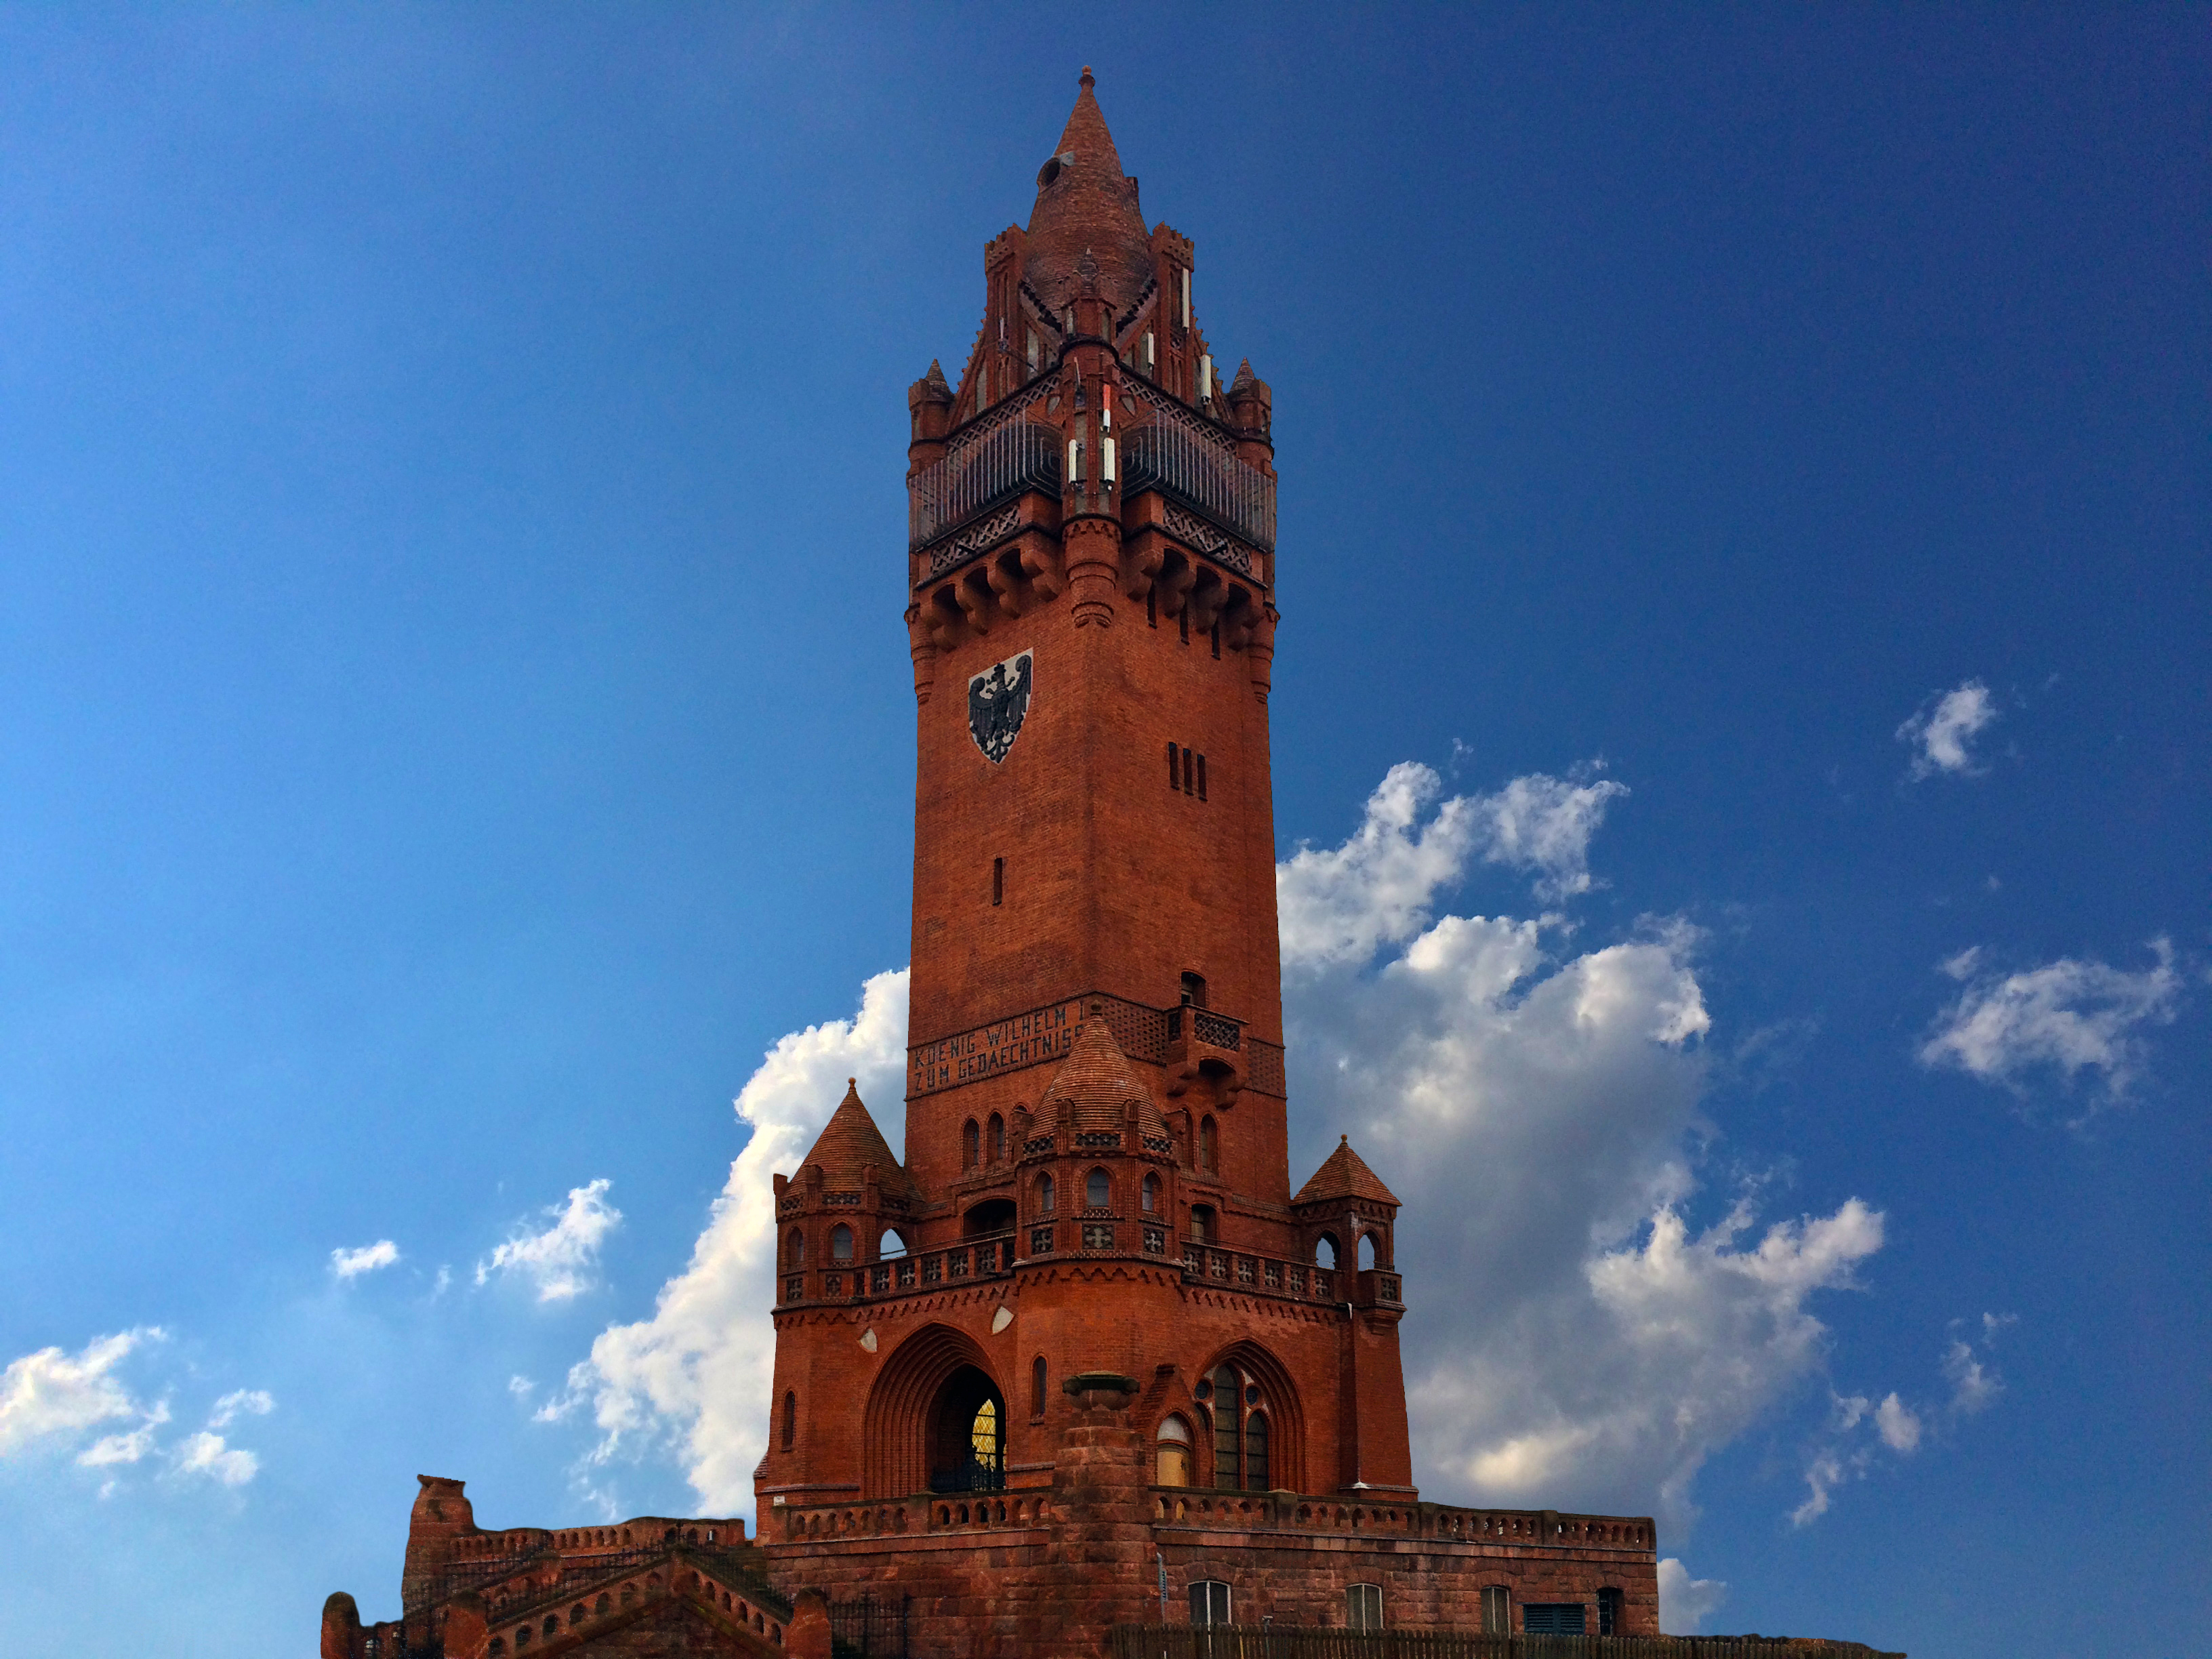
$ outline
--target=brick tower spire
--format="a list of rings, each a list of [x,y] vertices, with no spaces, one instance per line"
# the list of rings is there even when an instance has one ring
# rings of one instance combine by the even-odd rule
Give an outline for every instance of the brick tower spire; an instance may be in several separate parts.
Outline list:
[[[984,323],[955,385],[936,366],[910,389],[908,611],[917,699],[918,769],[905,1163],[896,1164],[854,1093],[778,1197],[781,1237],[775,1434],[757,1480],[765,1510],[834,1492],[874,1498],[939,1486],[1048,1486],[1069,1405],[1058,1384],[1090,1373],[1131,1378],[1135,1426],[1165,1479],[1238,1488],[1411,1490],[1391,1249],[1396,1200],[1345,1147],[1294,1201],[1287,1157],[1267,709],[1276,615],[1271,394],[1246,362],[1224,387],[1194,313],[1192,242],[1164,224],[1147,229],[1086,72],[1027,220],[986,246]]]

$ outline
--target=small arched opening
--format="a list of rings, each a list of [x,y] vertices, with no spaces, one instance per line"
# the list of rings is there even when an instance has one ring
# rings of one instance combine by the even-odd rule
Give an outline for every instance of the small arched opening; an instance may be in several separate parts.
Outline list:
[[[1106,1169],[1095,1166],[1086,1176],[1085,1184],[1085,1202],[1087,1208],[1094,1210],[1109,1209],[1111,1206],[1111,1182]]]
[[[1336,1267],[1340,1253],[1338,1242],[1334,1233],[1322,1233],[1316,1243],[1315,1258],[1316,1265],[1324,1269],[1332,1270]]]
[[[1005,1232],[1013,1229],[1016,1218],[1016,1206],[1012,1199],[996,1198],[983,1200],[965,1212],[963,1218],[963,1237],[971,1239]]]
[[[973,1169],[978,1164],[980,1151],[980,1130],[975,1120],[970,1119],[964,1123],[962,1133],[963,1169]]]
[[[994,1164],[1003,1162],[1006,1155],[1004,1120],[1000,1114],[993,1113],[988,1121],[986,1141],[988,1161]]]
[[[878,1259],[888,1260],[903,1257],[908,1252],[907,1243],[896,1229],[886,1229],[880,1237],[878,1245]]]
[[[1141,1184],[1141,1207],[1146,1213],[1157,1213],[1160,1207],[1161,1183],[1157,1175],[1146,1173]]]
[[[830,1237],[830,1257],[833,1262],[839,1264],[848,1264],[854,1259],[854,1235],[850,1226],[841,1223],[833,1229]]]
[[[1055,1184],[1051,1174],[1039,1175],[1035,1184],[1036,1203],[1040,1214],[1052,1214],[1054,1209],[1055,1199]]]
[[[1182,1487],[1191,1485],[1193,1449],[1191,1431],[1188,1420],[1179,1414],[1171,1414],[1162,1420],[1156,1433],[1155,1484],[1164,1486]]]
[[[1219,1154],[1218,1123],[1211,1115],[1203,1118],[1200,1129],[1198,1165],[1201,1172],[1212,1173],[1218,1170]]]
[[[788,1233],[786,1247],[787,1269],[796,1272],[805,1266],[805,1240],[803,1230],[794,1228]]]
[[[1359,1238],[1357,1258],[1358,1268],[1362,1271],[1371,1271],[1377,1266],[1377,1256],[1375,1236],[1371,1233],[1363,1232]]]
[[[1003,1490],[1005,1480],[1006,1406],[989,1376],[975,1366],[963,1366],[954,1372],[940,1388],[933,1417],[930,1462],[930,1489],[937,1492]]]

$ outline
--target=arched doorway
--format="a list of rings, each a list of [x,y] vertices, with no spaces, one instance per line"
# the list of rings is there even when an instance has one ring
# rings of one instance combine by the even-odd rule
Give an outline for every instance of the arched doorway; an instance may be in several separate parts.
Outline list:
[[[933,1490],[948,1490],[956,1480],[988,1483],[985,1490],[1003,1485],[1008,1429],[1005,1394],[980,1346],[963,1332],[933,1323],[911,1334],[888,1355],[867,1399],[862,1425],[862,1495],[868,1499],[903,1497]],[[979,1418],[984,1425],[985,1441],[978,1446]]]
[[[999,1491],[1005,1486],[1006,1404],[992,1379],[978,1367],[966,1364],[957,1370],[940,1386],[932,1417],[929,1486],[932,1492]]]

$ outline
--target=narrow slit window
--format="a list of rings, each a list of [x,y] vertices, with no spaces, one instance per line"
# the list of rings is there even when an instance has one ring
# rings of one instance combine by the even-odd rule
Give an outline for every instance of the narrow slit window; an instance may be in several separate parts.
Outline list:
[[[1004,858],[994,858],[992,877],[991,902],[994,907],[1003,903],[1004,885]]]
[[[1157,589],[1147,589],[1146,602],[1148,626],[1157,629]]]
[[[1047,1387],[1048,1370],[1046,1358],[1040,1355],[1033,1360],[1031,1382],[1031,1417],[1039,1419],[1045,1414],[1047,1401]]]
[[[1178,616],[1181,644],[1187,646],[1189,641],[1189,620],[1188,605]]]
[[[1210,629],[1211,654],[1216,660],[1220,658],[1220,629],[1218,623]]]
[[[1196,796],[1203,802],[1207,797],[1206,763],[1205,756],[1201,754],[1196,757]]]
[[[1168,775],[1170,791],[1174,793],[1179,787],[1180,761],[1180,746],[1170,741],[1167,745]]]
[[[797,1404],[795,1392],[788,1390],[784,1398],[781,1435],[781,1445],[784,1449],[790,1449],[794,1443]]]
[[[1182,791],[1187,795],[1194,793],[1194,754],[1187,749],[1183,751],[1182,774]]]

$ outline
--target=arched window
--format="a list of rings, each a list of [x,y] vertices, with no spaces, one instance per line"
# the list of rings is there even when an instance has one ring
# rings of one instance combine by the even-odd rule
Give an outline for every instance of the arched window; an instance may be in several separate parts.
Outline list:
[[[1267,1491],[1271,1486],[1269,1454],[1269,1422],[1265,1412],[1253,1411],[1246,1415],[1244,1425],[1244,1474],[1246,1488],[1256,1491]]]
[[[1347,1587],[1347,1626],[1355,1632],[1379,1631],[1383,1628],[1382,1589],[1380,1585],[1370,1583],[1356,1583]]]
[[[1373,1270],[1377,1265],[1375,1239],[1371,1233],[1363,1232],[1359,1237],[1358,1250],[1358,1265],[1361,1271]]]
[[[1003,1161],[1006,1155],[1004,1120],[999,1114],[994,1112],[989,1118],[988,1127],[988,1154],[989,1161],[994,1164]]]
[[[1055,1191],[1054,1180],[1049,1173],[1040,1175],[1036,1184],[1037,1206],[1040,1212],[1049,1214],[1054,1210]]]
[[[1216,1120],[1210,1115],[1202,1119],[1199,1143],[1199,1167],[1201,1171],[1212,1172],[1217,1170],[1218,1158],[1218,1133]]]
[[[794,1272],[803,1267],[805,1261],[805,1236],[803,1231],[794,1228],[788,1235],[787,1244],[787,1267]]]
[[[790,1449],[794,1443],[797,1403],[795,1391],[787,1391],[782,1407],[781,1439],[783,1449]]]
[[[1316,1252],[1316,1264],[1325,1269],[1334,1269],[1337,1264],[1339,1254],[1337,1242],[1333,1234],[1323,1234],[1317,1242]]]
[[[1110,1206],[1110,1182],[1107,1172],[1102,1168],[1095,1168],[1087,1174],[1085,1181],[1085,1206],[1091,1209],[1105,1209]]]
[[[838,1263],[848,1263],[853,1258],[854,1240],[852,1228],[841,1223],[833,1231],[830,1237],[830,1255],[833,1261]]]
[[[1189,1598],[1192,1625],[1196,1627],[1231,1624],[1231,1587],[1225,1582],[1214,1580],[1198,1580],[1189,1585]]]
[[[1215,1486],[1231,1490],[1242,1486],[1242,1452],[1239,1415],[1239,1406],[1242,1386],[1240,1376],[1232,1367],[1223,1366],[1211,1376],[1215,1434]]]
[[[1158,1210],[1161,1188],[1158,1176],[1148,1173],[1144,1178],[1141,1188],[1141,1208],[1146,1212],[1155,1212]]]
[[[1170,1415],[1162,1420],[1156,1435],[1156,1486],[1184,1487],[1191,1483],[1191,1436],[1188,1422],[1179,1415]]]
[[[979,1163],[980,1135],[977,1123],[971,1119],[965,1122],[963,1131],[963,1169],[972,1169]]]
[[[1045,1414],[1047,1401],[1048,1367],[1046,1359],[1041,1354],[1034,1359],[1031,1370],[1031,1417],[1039,1419]]]
[[[878,1259],[891,1259],[902,1256],[907,1253],[905,1241],[895,1229],[886,1229],[878,1239]]]

